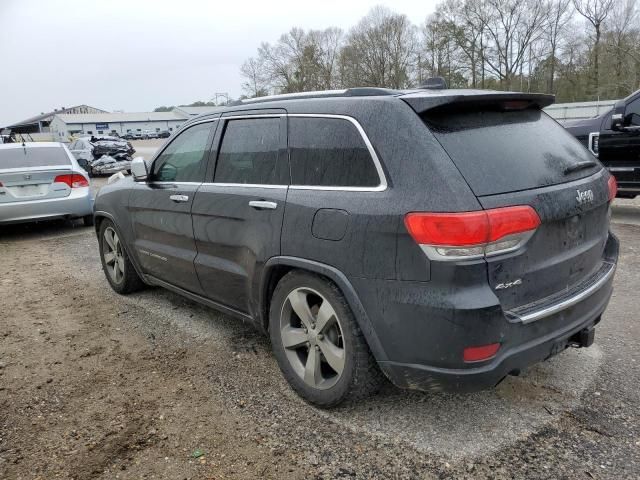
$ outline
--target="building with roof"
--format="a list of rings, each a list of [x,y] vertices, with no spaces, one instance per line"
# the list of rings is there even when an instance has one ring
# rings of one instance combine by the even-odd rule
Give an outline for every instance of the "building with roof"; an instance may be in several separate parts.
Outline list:
[[[62,107],[53,111],[41,114],[7,126],[13,133],[27,133],[31,134],[36,133],[48,133],[49,129],[50,123],[54,116],[58,114],[89,114],[108,113],[104,110],[103,110],[83,104],[67,108]]]
[[[71,114],[65,113],[55,114],[50,123],[50,131],[55,141],[68,141],[72,136],[84,134],[89,135],[112,135],[116,134],[122,136],[130,132],[137,132],[141,133],[147,131],[157,132],[165,130],[172,132],[177,129],[189,118],[188,114],[175,111],[165,112],[97,113],[81,114]]]

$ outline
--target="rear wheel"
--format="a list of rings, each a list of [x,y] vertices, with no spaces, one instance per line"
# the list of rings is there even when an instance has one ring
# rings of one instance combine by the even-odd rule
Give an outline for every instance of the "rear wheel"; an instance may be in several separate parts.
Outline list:
[[[382,376],[350,309],[340,290],[332,283],[320,277],[302,272],[292,272],[283,277],[274,291],[270,312],[270,334],[274,354],[285,377],[295,391],[308,402],[323,407],[333,407],[346,400],[353,400],[372,394],[379,388]]]
[[[114,290],[121,294],[129,293],[140,289],[144,284],[137,274],[126,252],[113,223],[109,220],[105,220],[100,224],[99,243],[99,247],[103,270],[109,283]]]

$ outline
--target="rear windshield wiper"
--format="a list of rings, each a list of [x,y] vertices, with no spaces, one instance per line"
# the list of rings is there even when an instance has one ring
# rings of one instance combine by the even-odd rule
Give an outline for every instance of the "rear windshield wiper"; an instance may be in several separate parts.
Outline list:
[[[588,160],[589,161],[585,161],[579,162],[568,167],[564,170],[564,175],[567,175],[574,172],[585,169],[593,167],[594,167],[598,164],[594,161]]]

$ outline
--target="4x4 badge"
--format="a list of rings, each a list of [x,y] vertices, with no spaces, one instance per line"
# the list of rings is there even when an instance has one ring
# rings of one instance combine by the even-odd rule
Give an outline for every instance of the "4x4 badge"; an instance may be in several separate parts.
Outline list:
[[[495,287],[495,290],[498,290],[505,289],[520,285],[522,284],[522,279],[516,279],[516,280],[508,282],[500,283]]]
[[[593,202],[594,198],[594,195],[591,189],[583,191],[577,190],[577,195],[576,199],[580,205]]]

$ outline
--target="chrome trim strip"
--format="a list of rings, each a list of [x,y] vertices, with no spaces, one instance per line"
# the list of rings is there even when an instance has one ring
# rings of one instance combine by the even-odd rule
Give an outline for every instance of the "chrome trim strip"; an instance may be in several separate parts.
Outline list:
[[[564,300],[553,305],[544,308],[540,310],[523,315],[511,314],[507,311],[506,313],[520,320],[524,325],[550,316],[568,308],[580,302],[590,296],[602,287],[614,275],[616,268],[616,264],[612,264],[610,270],[591,286],[570,298]]]
[[[253,184],[231,183],[222,183],[208,182],[204,182],[201,186],[209,186],[232,187],[236,187],[259,188],[282,189],[288,188],[288,185],[264,184]]]
[[[596,157],[599,157],[599,153],[596,153],[593,149],[593,140],[595,137],[599,137],[599,132],[590,132],[588,138],[588,148],[591,153]]]
[[[149,184],[160,185],[200,185],[203,183],[201,182],[187,182],[167,181],[153,181],[149,182],[145,182]]]

